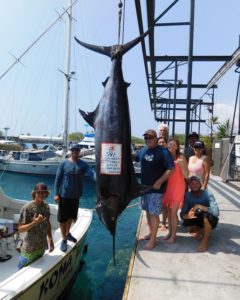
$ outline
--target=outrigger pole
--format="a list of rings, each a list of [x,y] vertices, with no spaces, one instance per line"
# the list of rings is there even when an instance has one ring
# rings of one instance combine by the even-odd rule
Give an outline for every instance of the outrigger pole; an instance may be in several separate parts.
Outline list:
[[[47,29],[42,32],[36,40],[35,39],[31,45],[17,58],[16,57],[14,63],[10,65],[8,69],[0,76],[0,81],[17,63],[21,62],[21,60],[32,47],[48,32],[58,21],[62,19],[62,18],[71,8],[78,0],[75,0],[68,8],[64,10],[62,14],[60,14],[58,18],[53,21],[47,28]]]

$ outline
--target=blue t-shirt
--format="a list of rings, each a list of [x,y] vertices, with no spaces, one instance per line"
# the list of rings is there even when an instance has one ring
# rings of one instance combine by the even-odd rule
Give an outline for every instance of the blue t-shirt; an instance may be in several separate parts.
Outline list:
[[[168,170],[172,170],[174,167],[174,163],[171,155],[169,151],[161,146],[157,146],[152,149],[145,147],[138,151],[136,155],[136,161],[141,161],[141,183],[144,185],[152,185]],[[160,190],[151,189],[148,193],[164,193],[167,185],[167,181],[162,183]]]
[[[195,196],[191,191],[186,193],[183,207],[180,214],[180,215],[183,220],[183,216],[189,212],[191,208],[192,208],[197,204],[207,207],[208,207],[208,212],[216,217],[220,216],[219,215],[219,209],[214,196],[210,191],[206,190],[201,190],[201,192],[199,196]]]
[[[63,198],[77,199],[78,198],[82,195],[82,182],[84,174],[85,174],[89,176],[93,179],[95,180],[95,173],[91,167],[85,162],[79,159],[77,162],[72,162],[67,159],[63,161],[59,165],[56,176],[54,189],[55,191],[55,195],[59,195]]]

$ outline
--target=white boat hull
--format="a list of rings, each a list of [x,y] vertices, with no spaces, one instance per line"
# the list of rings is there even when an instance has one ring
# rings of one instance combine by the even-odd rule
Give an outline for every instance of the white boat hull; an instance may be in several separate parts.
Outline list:
[[[47,162],[21,161],[10,161],[4,162],[6,161],[0,161],[0,170],[10,172],[39,175],[48,175],[55,176],[59,165],[60,161],[59,162],[53,161],[55,162]]]
[[[56,299],[66,292],[78,272],[81,259],[85,244],[86,235],[92,219],[92,211],[85,209],[79,209],[78,218],[76,222],[71,229],[72,234],[77,238],[77,243],[68,242],[68,249],[67,253],[63,253],[60,249],[61,237],[60,231],[58,227],[58,223],[56,219],[57,209],[56,205],[51,205],[51,222],[53,229],[53,236],[55,247],[54,251],[50,253],[47,250],[42,257],[23,269],[17,271],[18,253],[15,248],[7,250],[9,254],[13,256],[10,260],[4,262],[0,262],[1,269],[0,274],[0,300],[20,299],[24,300],[28,299],[45,300]],[[19,208],[26,202],[12,199],[3,194],[0,189],[0,218],[10,219],[13,213],[19,212]]]

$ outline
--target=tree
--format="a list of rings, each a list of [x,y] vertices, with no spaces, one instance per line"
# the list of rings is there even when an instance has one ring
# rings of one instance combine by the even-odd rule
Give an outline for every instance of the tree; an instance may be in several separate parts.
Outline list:
[[[215,130],[214,126],[219,124],[219,120],[218,122],[219,117],[215,116],[212,115],[210,119],[209,118],[209,123],[211,130],[210,141],[212,145],[213,139],[213,138]]]
[[[72,132],[74,133],[70,133],[68,137],[69,141],[78,142],[81,140],[82,140],[83,136],[84,135],[80,132]]]
[[[219,123],[217,127],[217,131],[216,135],[218,139],[223,139],[221,138],[229,137],[230,135],[231,127],[231,123],[230,119],[227,119],[225,122],[221,123]]]

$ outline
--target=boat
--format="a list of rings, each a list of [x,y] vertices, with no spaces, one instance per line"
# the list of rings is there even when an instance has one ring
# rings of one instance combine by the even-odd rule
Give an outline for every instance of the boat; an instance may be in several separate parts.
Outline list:
[[[7,155],[2,156],[0,160],[0,170],[10,172],[38,175],[56,175],[57,170],[58,166],[62,159],[62,157],[58,156],[55,152],[51,150],[39,149],[27,149],[20,151],[12,151]]]
[[[86,162],[92,167],[94,168],[96,167],[95,150],[95,133],[85,133],[83,139],[78,143],[79,145],[81,150],[80,155],[81,159]]]
[[[79,208],[78,217],[71,230],[77,241],[76,243],[70,242],[66,254],[60,250],[61,234],[57,220],[57,205],[50,204],[52,232],[55,248],[53,252],[46,251],[42,257],[17,272],[17,268],[19,252],[17,251],[16,246],[21,239],[21,235],[17,231],[17,223],[21,207],[28,201],[25,200],[14,199],[5,195],[2,189],[0,188],[0,281],[0,300],[19,299],[35,299],[44,300],[57,299],[66,292],[78,273],[81,260],[85,245],[87,232],[92,220],[92,210]]]
[[[95,134],[93,133],[86,133],[81,141],[78,143],[81,149],[81,153],[84,150],[95,150]]]

